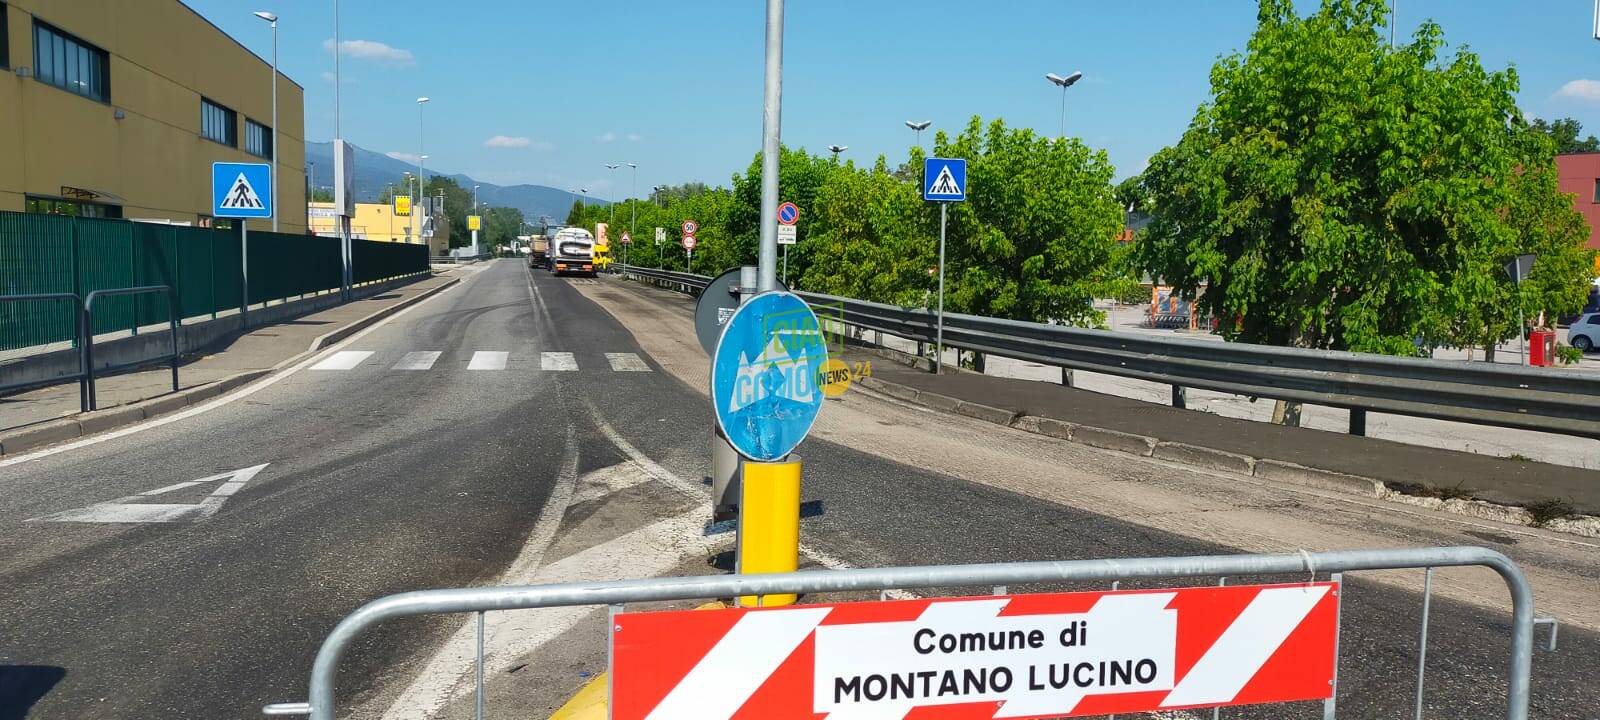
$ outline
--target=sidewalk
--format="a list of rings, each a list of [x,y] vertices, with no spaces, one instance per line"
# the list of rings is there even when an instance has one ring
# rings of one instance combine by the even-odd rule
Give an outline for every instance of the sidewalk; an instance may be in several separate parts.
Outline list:
[[[1475,498],[1503,505],[1527,506],[1556,498],[1565,499],[1580,513],[1600,516],[1600,471],[1489,456],[1305,428],[1294,428],[1218,415],[1041,382],[954,371],[938,376],[854,347],[844,353],[846,361],[872,360],[872,375],[863,385],[905,400],[1050,435],[1070,434],[1089,444],[1266,477],[1299,474],[1301,483],[1356,486],[1375,480],[1395,489],[1426,484],[1445,490],[1458,488]]]
[[[472,270],[453,269],[370,296],[273,324],[264,325],[216,343],[184,357],[179,369],[179,387],[181,392],[248,373],[260,375],[309,350],[319,337],[347,328],[380,311],[409,301],[456,281]],[[79,383],[71,382],[0,398],[0,432],[80,415]],[[96,379],[97,406],[101,411],[172,394],[169,366],[158,365],[146,370]]]

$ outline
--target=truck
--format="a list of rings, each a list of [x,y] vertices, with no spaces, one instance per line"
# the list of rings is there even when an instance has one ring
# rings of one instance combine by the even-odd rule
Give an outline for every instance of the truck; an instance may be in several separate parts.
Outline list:
[[[542,268],[547,267],[549,258],[548,249],[549,244],[547,236],[537,234],[518,237],[522,243],[521,252],[527,256],[529,268]]]
[[[553,274],[586,274],[592,277],[597,275],[597,267],[594,254],[595,242],[593,235],[582,228],[567,227],[560,230],[549,240],[547,252],[549,256],[548,265]]]

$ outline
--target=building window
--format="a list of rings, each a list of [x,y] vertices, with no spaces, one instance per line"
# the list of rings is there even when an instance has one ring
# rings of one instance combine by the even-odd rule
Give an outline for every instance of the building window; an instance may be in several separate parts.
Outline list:
[[[264,158],[271,158],[273,150],[272,142],[273,138],[271,128],[246,118],[245,150],[249,153]]]
[[[60,215],[78,217],[105,218],[123,218],[121,206],[28,196],[25,207],[27,213]]]
[[[34,54],[35,76],[40,81],[101,102],[109,102],[109,55],[104,51],[41,22],[34,20]]]
[[[0,68],[10,68],[9,53],[8,16],[7,6],[3,3],[0,3]]]
[[[1593,201],[1600,204],[1600,179],[1596,179],[1594,183],[1595,187]]]
[[[232,110],[206,99],[202,98],[202,119],[201,136],[206,138],[231,147],[237,147],[237,132],[236,113]]]

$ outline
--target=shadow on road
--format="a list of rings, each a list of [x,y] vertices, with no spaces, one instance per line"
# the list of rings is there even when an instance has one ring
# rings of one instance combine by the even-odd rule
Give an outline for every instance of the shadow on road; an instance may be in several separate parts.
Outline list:
[[[66,674],[65,668],[53,666],[25,665],[0,665],[0,720],[22,720],[27,717],[34,704],[52,690]]]

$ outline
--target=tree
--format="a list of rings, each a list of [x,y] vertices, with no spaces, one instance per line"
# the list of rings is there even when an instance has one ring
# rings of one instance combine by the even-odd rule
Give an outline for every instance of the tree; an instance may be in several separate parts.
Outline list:
[[[1138,245],[1138,264],[1220,318],[1225,338],[1249,342],[1398,354],[1414,354],[1418,343],[1466,346],[1512,336],[1517,306],[1500,265],[1512,256],[1538,248],[1547,274],[1522,297],[1555,313],[1576,309],[1567,286],[1583,284],[1588,274],[1575,272],[1587,256],[1569,200],[1554,191],[1552,143],[1520,123],[1515,70],[1489,71],[1465,48],[1446,61],[1438,56],[1444,41],[1438,25],[1424,22],[1409,45],[1390,47],[1384,36],[1387,8],[1382,0],[1324,0],[1319,11],[1301,18],[1289,0],[1260,0],[1259,23],[1246,52],[1221,59],[1211,71],[1213,100],[1201,106],[1180,142],[1153,157],[1143,182],[1156,209],[1155,219]]]
[[[442,192],[444,199],[444,221],[449,223],[450,247],[463,247],[471,244],[471,234],[467,227],[466,217],[472,205],[471,192],[460,186],[458,182],[449,177],[437,175],[429,178],[423,194],[425,198],[438,198]],[[435,222],[440,222],[436,217]]]
[[[1558,119],[1550,122],[1535,118],[1531,124],[1532,129],[1548,136],[1555,142],[1555,153],[1562,154],[1588,152],[1600,152],[1600,141],[1593,134],[1581,139],[1582,127],[1579,121],[1569,118]]]
[[[331,190],[323,188],[314,188],[312,191],[311,202],[334,202],[334,197]]]
[[[586,205],[581,199],[575,199],[567,216],[564,225],[575,226],[583,224],[586,216]]]
[[[865,300],[920,307],[927,303],[935,282],[929,271],[937,262],[937,238],[930,227],[928,212],[915,185],[898,180],[889,170],[882,156],[870,171],[862,172],[849,162],[828,177],[816,194],[814,210],[810,214],[809,253],[813,259],[804,272],[803,285],[807,290]]]
[[[1111,257],[1125,217],[1111,185],[1114,170],[1103,150],[1093,150],[1077,139],[1052,139],[1036,136],[1032,130],[1007,128],[1001,119],[985,125],[975,116],[962,133],[950,139],[942,130],[935,139],[936,156],[968,158],[968,201],[950,205],[947,250],[947,309],[993,317],[1062,324],[1099,326],[1105,319],[1093,306],[1093,299],[1117,294],[1127,280]],[[937,232],[937,209],[928,204],[926,218],[931,231]]]

